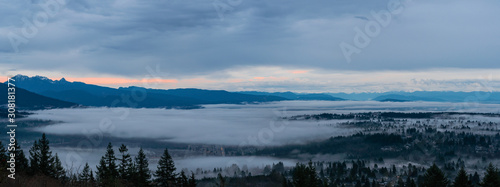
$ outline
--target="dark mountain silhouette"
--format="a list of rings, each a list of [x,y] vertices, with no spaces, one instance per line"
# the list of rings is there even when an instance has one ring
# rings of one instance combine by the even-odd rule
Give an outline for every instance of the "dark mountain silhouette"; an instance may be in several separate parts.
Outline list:
[[[400,101],[398,102],[407,101],[444,101],[444,100],[437,98],[431,98],[421,97],[409,95],[404,95],[392,94],[388,94],[390,95],[385,95],[379,96],[373,99],[373,100],[380,101]]]
[[[500,103],[500,92],[458,92],[436,91],[368,93],[321,93],[307,94],[288,92],[274,92],[274,93],[254,91],[234,92],[230,92],[222,90],[207,90],[191,88],[162,90],[163,89],[148,89],[140,87],[112,88],[88,84],[80,82],[68,82],[63,78],[60,80],[52,80],[45,77],[39,76],[30,77],[22,75],[18,75],[14,77],[17,88],[23,88],[38,96],[28,97],[34,100],[24,101],[25,107],[43,108],[75,106],[77,104],[87,106],[127,107],[140,108],[198,108],[204,104],[231,104],[252,103],[289,100],[318,100],[337,101],[346,100],[342,98],[347,98],[351,100],[371,100],[389,102],[423,101],[446,102],[470,102],[493,103]]]
[[[52,80],[45,77],[39,76],[30,77],[22,75],[18,75],[14,77],[17,87],[23,88],[47,97],[57,98],[65,101],[72,102],[87,106],[129,107],[138,108],[197,108],[203,104],[232,104],[277,101],[287,100],[286,98],[271,96],[260,96],[229,92],[221,90],[182,89],[163,90],[157,89],[148,89],[140,87],[130,87],[117,89],[82,83],[83,82],[69,82],[64,79],[58,80]]]
[[[467,102],[490,103],[500,103],[500,92],[475,91],[471,92],[465,92],[443,91],[425,91],[405,92],[399,91],[401,92],[384,92],[380,93],[376,92],[350,93],[327,93],[331,96],[344,98],[350,100],[373,100],[380,101],[390,99],[396,100],[413,101],[425,101],[458,102]]]
[[[382,100],[378,100],[381,102],[410,102],[408,100],[404,100],[394,99],[384,99]]]
[[[64,101],[43,96],[26,90],[15,86],[15,99],[16,109],[26,109],[30,110],[39,109],[60,108],[75,107],[79,104]],[[4,106],[8,103],[7,96],[8,96],[7,89],[7,84],[0,84],[0,90],[0,97],[2,98],[0,104]]]
[[[410,92],[386,93],[376,97],[372,99],[377,101],[390,100],[417,101],[423,101],[446,102],[466,102],[489,103],[500,103],[500,92],[478,92],[480,91],[472,92],[462,92],[440,91],[418,91],[416,92]]]
[[[281,97],[291,100],[320,100],[337,101],[346,100],[341,98],[337,97],[334,97],[330,95],[321,93],[307,94],[298,94],[291,92],[275,92],[271,93],[267,92],[249,91],[244,91],[242,92],[238,92],[240,93],[256,95],[269,95]]]
[[[128,87],[126,88],[119,88],[119,90],[131,91],[134,89],[139,90],[143,90],[149,94],[168,95],[180,97],[196,98],[198,103],[203,104],[209,104],[232,103],[246,103],[259,102],[278,101],[287,100],[286,98],[268,95],[255,95],[238,93],[230,92],[223,90],[205,90],[192,88],[163,90],[161,89],[148,89],[140,87]]]

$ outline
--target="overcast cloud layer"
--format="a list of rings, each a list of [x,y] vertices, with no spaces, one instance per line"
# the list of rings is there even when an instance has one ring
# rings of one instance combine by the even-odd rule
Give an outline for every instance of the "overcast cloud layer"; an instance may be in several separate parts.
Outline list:
[[[500,16],[500,2],[495,0],[474,1],[458,0],[433,1],[429,0],[403,1],[397,14],[393,14],[386,27],[382,27],[366,47],[360,47],[359,52],[351,55],[351,62],[347,61],[339,45],[343,42],[355,46],[356,27],[366,32],[365,26],[377,20],[371,12],[387,11],[388,0],[363,1],[331,0],[312,1],[256,0],[227,1],[223,0],[192,0],[188,1],[174,0],[148,1],[129,0],[111,1],[83,0],[68,1],[60,0],[28,0],[14,1],[0,0],[0,54],[1,74],[5,76],[20,73],[33,75],[91,77],[99,76],[140,78],[148,74],[147,67],[161,66],[163,78],[176,79],[188,79],[200,77],[207,79],[239,78],[223,73],[237,69],[276,67],[293,70],[352,71],[364,72],[399,71],[425,71],[429,69],[447,69],[451,68],[466,69],[474,68],[495,70],[500,68],[498,52],[500,48],[500,25],[496,23]],[[65,2],[58,5],[57,11],[45,11],[42,7],[48,2]],[[280,84],[290,91],[298,84],[294,82],[290,85]],[[32,23],[37,32],[27,29]],[[18,42],[16,51],[12,44],[14,40]],[[43,15],[48,15],[46,23]],[[253,73],[252,77],[262,77]],[[306,77],[314,81],[322,80]],[[267,88],[263,85],[256,88]]]

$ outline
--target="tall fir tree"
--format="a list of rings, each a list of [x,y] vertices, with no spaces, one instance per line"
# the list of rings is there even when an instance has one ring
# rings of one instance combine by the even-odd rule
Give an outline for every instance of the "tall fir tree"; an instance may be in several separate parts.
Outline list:
[[[134,185],[139,186],[149,186],[151,177],[151,172],[149,169],[148,159],[147,159],[145,154],[142,148],[141,147],[138,153],[138,154],[135,158],[135,168]]]
[[[188,181],[188,186],[191,187],[196,187],[196,181],[194,173],[192,171],[191,176]]]
[[[53,172],[53,177],[57,179],[61,179],[65,177],[65,172],[66,174],[64,167],[63,167],[61,162],[56,152],[53,163],[52,164]]]
[[[293,170],[293,174],[292,178],[293,182],[293,186],[298,187],[307,187],[309,184],[308,171],[308,167],[307,169],[306,165],[299,163],[298,162]]]
[[[79,175],[78,177],[78,181],[85,186],[86,186],[90,183],[91,175],[91,170],[88,164],[89,163],[86,163],[82,171]]]
[[[109,143],[107,147],[107,150],[105,154],[101,159],[98,166],[97,167],[97,173],[99,180],[102,184],[104,186],[114,186],[117,184],[117,180],[119,177],[117,167],[115,162],[116,158],[114,154],[114,151],[111,143]]]
[[[459,171],[457,175],[454,180],[453,185],[455,187],[473,187],[473,185],[467,174],[467,173],[463,167],[459,170]]]
[[[20,171],[21,172],[25,172],[29,169],[28,160],[25,155],[23,150],[21,148],[16,138],[15,143],[16,141],[15,147],[14,145],[15,150],[13,150],[13,153],[15,153],[15,157],[16,161],[15,160],[16,168],[16,169]]]
[[[188,177],[186,176],[184,171],[181,171],[177,180],[177,186],[182,187],[188,187],[189,185],[188,181]]]
[[[415,182],[412,178],[411,179],[409,175],[406,180],[405,187],[416,187],[417,186]]]
[[[481,181],[480,186],[485,187],[499,187],[500,185],[500,181],[498,173],[499,173],[497,168],[494,167],[492,163],[491,162],[486,170],[486,172],[482,182]]]
[[[90,186],[94,186],[94,185],[96,181],[93,173],[94,173],[91,168],[90,173]]]
[[[30,170],[29,168],[29,173],[33,175],[34,174],[38,173],[40,171],[39,164],[40,160],[39,162],[40,154],[38,148],[38,142],[39,141],[35,140],[32,147],[30,148],[29,153],[29,159],[30,165],[29,163]]]
[[[308,163],[307,170],[308,180],[308,184],[311,186],[317,186],[319,185],[318,180],[318,179],[315,167],[314,167],[312,162],[311,159]]]
[[[472,184],[476,186],[480,184],[480,177],[478,173],[476,171],[473,176],[472,174],[470,177],[471,182],[472,180]]]
[[[38,141],[40,157],[40,161],[39,166],[40,170],[46,175],[51,176],[55,176],[55,169],[56,168],[52,167],[54,162],[54,158],[52,155],[52,151],[50,151],[49,141],[46,137],[45,132],[43,135],[42,133],[42,138]]]
[[[127,180],[131,178],[133,174],[134,170],[133,172],[134,167],[133,169],[132,165],[132,159],[129,153],[128,154],[128,149],[126,145],[122,144],[119,149],[119,151],[121,154],[121,158],[119,159],[120,163],[118,166],[118,171],[119,175],[122,180]]]
[[[30,171],[34,174],[42,174],[48,176],[55,177],[56,173],[54,166],[53,168],[54,162],[54,156],[53,158],[52,153],[50,150],[49,141],[46,137],[45,133],[43,133],[42,138],[37,141],[34,142],[33,147],[30,148]]]
[[[171,187],[175,185],[176,177],[175,171],[176,169],[173,160],[168,151],[168,149],[165,149],[163,154],[158,163],[157,169],[154,175],[156,177],[155,182],[160,186],[167,187]]]
[[[422,186],[425,187],[445,187],[447,186],[449,182],[447,178],[446,178],[444,174],[439,167],[435,164],[434,164],[428,169],[427,169],[425,174],[424,175],[424,180]]]
[[[226,185],[226,178],[224,176],[223,177],[221,173],[218,173],[217,180],[218,182],[217,183],[218,187],[225,187]]]

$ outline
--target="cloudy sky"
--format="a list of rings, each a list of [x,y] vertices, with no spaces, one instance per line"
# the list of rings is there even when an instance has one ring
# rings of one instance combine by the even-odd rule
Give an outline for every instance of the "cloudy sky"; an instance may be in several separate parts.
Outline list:
[[[441,90],[465,91],[484,90],[495,90],[500,88],[500,23],[500,2],[496,0],[471,1],[461,0],[375,0],[371,1],[351,0],[290,1],[286,0],[165,0],[149,1],[127,0],[106,1],[90,0],[22,0],[16,1],[0,0],[0,76],[5,77],[17,74],[41,75],[56,79],[63,77],[69,80],[115,87],[132,85],[159,88],[193,87],[211,89],[280,91],[315,92],[337,92]]]

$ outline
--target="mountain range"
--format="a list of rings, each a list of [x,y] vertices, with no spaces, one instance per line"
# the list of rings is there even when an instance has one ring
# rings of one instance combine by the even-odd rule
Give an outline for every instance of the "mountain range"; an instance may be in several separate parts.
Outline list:
[[[18,109],[38,109],[59,108],[75,107],[79,106],[78,104],[51,98],[34,93],[21,88],[15,87],[15,91],[14,97],[15,95],[14,103]],[[0,105],[5,105],[9,103],[7,99],[8,95],[7,88],[7,84],[0,84],[0,90],[6,90],[1,92],[0,93],[0,97],[5,99],[0,100]]]
[[[352,100],[360,100],[389,101],[400,102],[419,101],[442,102],[466,102],[489,103],[500,103],[500,92],[488,92],[484,91],[464,92],[442,91],[417,91],[413,92],[394,92],[372,93],[327,93],[330,95],[337,97],[341,97],[345,99]]]
[[[138,108],[197,108],[204,104],[232,104],[262,102],[277,101],[288,100],[281,97],[262,95],[252,95],[239,93],[235,93],[222,90],[183,89],[159,90],[161,89],[148,89],[140,87],[112,88],[77,82],[71,82],[67,81],[63,78],[59,80],[52,80],[45,77],[39,76],[30,77],[22,75],[17,75],[12,78],[16,80],[16,87],[25,89],[42,96],[79,104],[85,106],[129,107]]]
[[[465,102],[500,103],[500,92],[457,92],[435,91],[403,92],[368,93],[304,93],[282,92],[267,92],[253,91],[231,92],[223,90],[207,90],[191,88],[173,89],[152,89],[132,86],[128,87],[112,88],[78,82],[71,82],[67,81],[63,78],[59,80],[52,80],[46,77],[40,76],[36,76],[30,77],[22,75],[15,75],[17,94],[19,107],[31,109],[56,108],[81,106],[112,107],[153,108],[180,108],[187,109],[198,108],[202,105],[209,104],[231,104],[254,103],[277,101],[296,100],[320,100],[331,101],[354,100],[371,100],[389,102],[425,101],[444,102]],[[0,97],[7,97],[6,92],[1,92]],[[7,89],[7,84],[1,84],[3,89]],[[5,105],[7,101],[5,99],[1,104]]]

